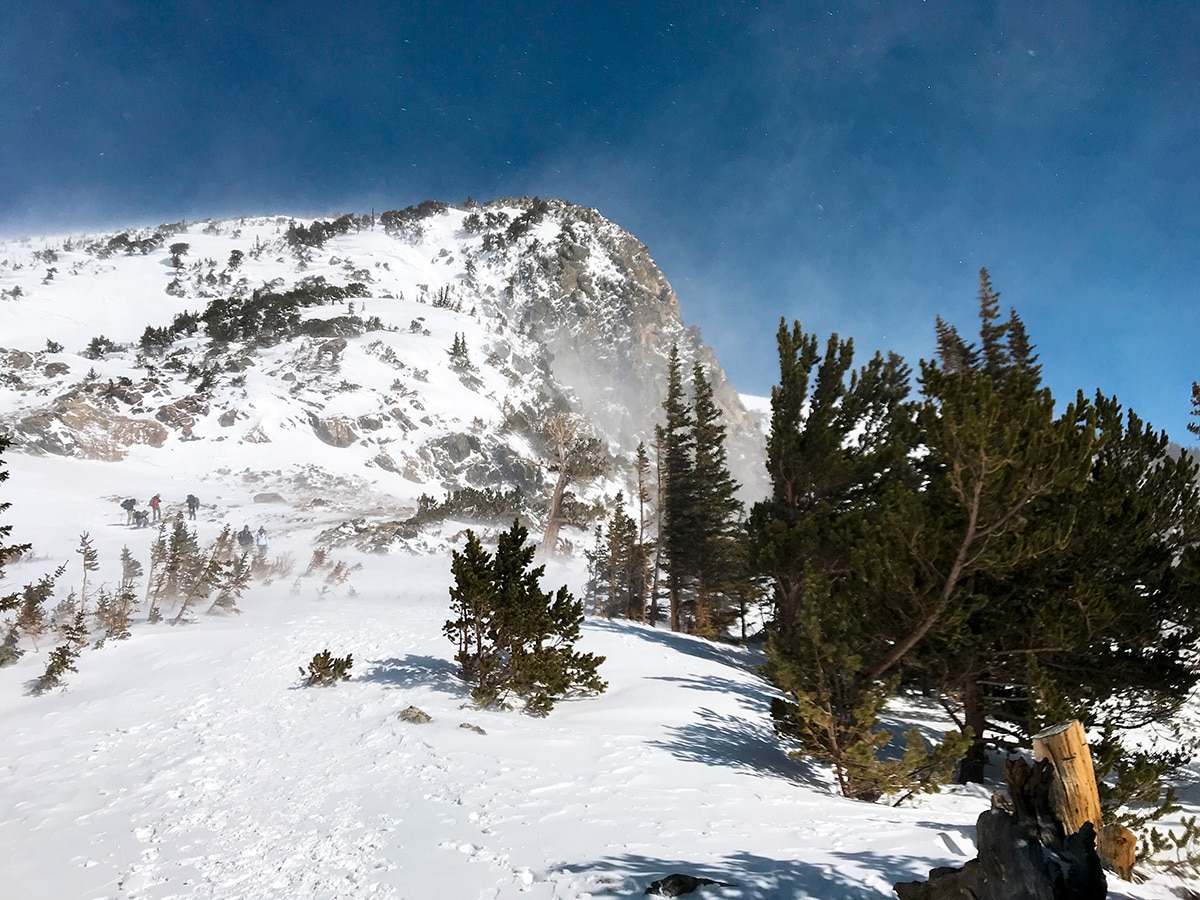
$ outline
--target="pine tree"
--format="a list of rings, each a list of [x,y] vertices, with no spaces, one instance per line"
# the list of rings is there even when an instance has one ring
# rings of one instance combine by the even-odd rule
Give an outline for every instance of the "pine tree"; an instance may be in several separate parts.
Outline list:
[[[816,336],[805,333],[798,321],[789,329],[782,319],[777,335],[781,381],[772,391],[772,420],[767,445],[767,464],[773,487],[771,498],[754,506],[748,525],[753,566],[774,582],[774,631],[786,637],[797,630],[809,578],[814,571],[830,579],[850,574],[852,550],[864,526],[864,517],[882,515],[885,497],[912,492],[917,481],[908,456],[914,440],[913,406],[909,401],[909,369],[898,356],[876,354],[867,365],[852,373],[853,343],[832,334],[820,355]]]
[[[18,630],[30,638],[36,651],[38,647],[38,640],[49,627],[44,605],[52,596],[54,585],[66,570],[66,563],[62,563],[54,572],[44,576],[38,580],[25,585],[20,592],[20,605],[13,629],[13,634]]]
[[[665,440],[662,428],[655,427],[655,438],[656,501],[654,505],[656,538],[653,543],[653,560],[650,566],[651,580],[649,595],[648,621],[652,627],[656,627],[661,613],[659,602],[660,594],[660,577],[663,570],[663,543],[664,523],[663,510],[665,499],[665,470],[664,456]]]
[[[5,623],[3,641],[0,641],[0,667],[15,663],[24,652],[20,646],[20,636],[22,632],[32,640],[36,651],[38,637],[46,630],[48,625],[43,606],[51,595],[55,583],[65,570],[65,563],[52,573],[9,594],[0,596],[0,613],[17,610],[16,618]],[[10,538],[13,525],[0,524],[0,580],[3,579],[5,564],[32,549],[30,544],[5,544]],[[2,455],[11,444],[7,436],[0,434],[0,485],[10,477]],[[0,515],[12,506],[7,502],[0,502]]]
[[[150,567],[147,577],[146,599],[149,605],[147,620],[152,624],[162,621],[160,605],[166,594],[167,572],[166,567],[169,551],[166,530],[167,522],[160,522],[156,537],[150,548]]]
[[[1033,515],[1047,498],[1076,493],[1085,483],[1095,446],[1094,411],[1081,395],[1058,414],[1050,391],[1038,382],[1036,361],[1015,311],[1004,326],[996,325],[995,295],[985,270],[981,272],[980,313],[982,350],[973,366],[922,362],[922,404],[918,418],[924,452],[920,463],[927,485],[905,508],[909,520],[898,527],[909,550],[910,568],[895,566],[871,574],[895,596],[904,598],[902,620],[884,652],[868,664],[867,678],[879,678],[902,662],[916,670],[927,655],[935,661],[954,648],[954,693],[963,705],[963,720],[976,740],[959,776],[976,781],[982,777],[986,720],[983,698],[986,667],[971,636],[988,630],[979,620],[989,601],[980,581],[1047,558],[1070,533],[1070,522],[1059,517]]]
[[[742,507],[736,495],[739,486],[729,474],[725,444],[725,428],[714,400],[712,386],[701,363],[696,362],[693,367],[693,438],[694,454],[692,474],[695,507],[692,516],[697,551],[695,569],[697,592],[696,604],[697,634],[713,639],[723,633],[736,614],[735,588],[744,578],[744,562],[740,523]]]
[[[1192,390],[1192,406],[1191,417],[1200,417],[1200,383],[1193,381]],[[1200,423],[1192,422],[1186,426],[1191,433],[1200,435]]]
[[[236,611],[236,601],[249,585],[252,569],[247,553],[237,558],[233,555],[234,540],[232,527],[227,525],[208,548],[200,550],[194,530],[189,533],[182,525],[182,519],[177,519],[176,536],[184,535],[178,539],[180,608],[171,624],[179,624],[194,605],[208,597],[216,590],[219,598],[208,611],[213,612],[221,608],[230,611]]]
[[[609,597],[610,589],[610,569],[608,548],[603,524],[597,524],[593,532],[593,545],[591,549],[585,549],[584,554],[587,561],[587,570],[588,576],[584,590],[585,609],[593,613],[600,613]]]
[[[85,531],[80,536],[79,546],[76,551],[82,557],[82,578],[80,592],[80,610],[86,614],[87,602],[88,574],[99,570],[98,559],[98,552],[92,544],[89,533]]]
[[[481,697],[499,695],[499,687],[496,681],[498,664],[490,633],[492,609],[496,601],[491,574],[491,557],[473,532],[468,530],[463,551],[452,551],[451,571],[455,582],[450,589],[452,619],[445,623],[443,630],[446,635],[458,647],[454,659],[460,665],[460,678],[475,685]]]
[[[120,589],[125,590],[132,590],[136,581],[143,573],[142,564],[132,555],[127,546],[123,546],[120,557],[121,571]]]
[[[67,672],[77,672],[76,663],[89,638],[82,609],[75,614],[64,632],[64,642],[54,649],[49,655],[46,668],[43,673],[34,683],[31,690],[35,694],[41,694],[63,685],[63,678]]]
[[[981,572],[971,583],[978,602],[960,633],[936,634],[914,660],[952,695],[963,692],[965,712],[983,726],[1027,739],[1042,728],[1066,718],[1078,718],[1103,737],[1094,748],[1097,760],[1123,774],[1102,787],[1106,805],[1114,806],[1134,796],[1129,786],[1133,774],[1170,763],[1164,754],[1125,748],[1122,734],[1150,722],[1168,725],[1200,678],[1189,656],[1200,638],[1200,496],[1197,464],[1188,455],[1172,458],[1166,433],[1156,433],[1114,399],[1097,394],[1094,404],[1098,436],[1085,483],[1045,497],[1028,510],[1026,518],[1055,524],[1062,537],[1050,550],[1007,570]],[[982,741],[967,760],[965,779],[982,777]],[[962,677],[963,672],[977,672],[975,691]],[[1140,801],[1150,801],[1144,781],[1137,786]]]
[[[219,562],[211,585],[216,595],[207,613],[226,612],[240,612],[237,605],[245,591],[249,588],[253,574],[253,565],[249,552],[234,554],[234,534],[231,526],[227,524],[214,542],[214,554]],[[345,580],[345,565],[339,562],[327,577],[327,582],[336,583],[336,579]]]
[[[4,566],[7,562],[15,559],[30,549],[32,545],[26,544],[4,544],[10,537],[13,528],[12,524],[0,524],[0,576],[3,576]],[[0,484],[8,480],[10,474],[3,460],[3,454],[10,445],[10,440],[6,435],[0,434]],[[0,612],[6,612],[17,608],[20,602],[20,594],[15,592],[8,595],[0,595]],[[0,514],[5,513],[12,505],[8,502],[0,502]]]
[[[505,704],[511,695],[523,698],[525,711],[538,715],[548,715],[557,700],[577,691],[601,692],[607,687],[596,672],[604,657],[575,652],[574,645],[581,635],[582,604],[575,600],[564,585],[554,594],[543,592],[539,585],[545,566],[531,567],[537,549],[526,541],[529,532],[515,520],[511,528],[499,536],[496,554],[489,554],[470,530],[463,552],[452,553],[452,569],[456,583],[450,590],[452,618],[445,623],[443,633],[456,645],[461,677],[473,685],[472,696],[477,705]]]
[[[768,466],[773,482],[773,497],[754,506],[748,525],[751,562],[774,583],[774,619],[767,645],[768,661],[764,671],[786,695],[771,704],[776,730],[799,744],[798,753],[830,762],[844,796],[870,800],[890,791],[930,789],[966,745],[954,734],[932,751],[913,733],[902,761],[886,762],[879,752],[892,736],[879,727],[879,714],[895,686],[895,678],[881,681],[864,673],[872,654],[886,651],[897,614],[886,592],[875,589],[876,579],[864,577],[865,567],[885,559],[904,562],[904,543],[886,538],[896,533],[892,519],[917,486],[909,455],[914,436],[906,366],[898,357],[875,355],[868,364],[852,372],[853,344],[832,335],[822,356],[816,338],[782,322],[779,329],[780,383],[772,392],[772,425],[768,443]]]
[[[603,535],[603,548],[599,556],[602,581],[608,586],[602,609],[603,614],[609,617],[622,617],[637,620],[644,619],[645,597],[642,588],[644,581],[642,557],[637,538],[637,523],[626,513],[623,494],[617,493],[614,510],[607,523]]]
[[[645,622],[647,617],[647,603],[651,586],[649,573],[654,544],[647,540],[648,527],[649,523],[647,509],[651,496],[649,481],[650,464],[648,454],[644,442],[639,442],[635,458],[635,470],[637,478],[638,527],[637,540],[638,579],[637,592],[642,599],[640,621]]]
[[[665,412],[665,424],[655,430],[662,446],[660,482],[662,495],[659,539],[666,571],[671,631],[680,631],[682,625],[681,610],[684,589],[696,567],[698,549],[696,545],[694,520],[695,502],[694,456],[695,442],[693,411],[685,400],[680,359],[677,345],[672,345],[668,363],[667,393],[662,405]]]

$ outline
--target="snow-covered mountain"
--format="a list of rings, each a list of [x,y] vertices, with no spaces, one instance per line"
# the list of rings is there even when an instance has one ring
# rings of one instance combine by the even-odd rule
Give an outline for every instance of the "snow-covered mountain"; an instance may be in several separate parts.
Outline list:
[[[593,486],[590,500],[631,488],[629,462],[639,440],[651,445],[665,389],[666,355],[677,343],[686,366],[698,358],[707,368],[728,424],[730,465],[749,501],[766,491],[761,423],[747,412],[697,331],[683,326],[678,298],[643,244],[595,211],[556,200],[524,198],[450,207],[432,201],[400,211],[319,219],[265,217],[177,224],[115,233],[38,238],[0,244],[0,424],[23,451],[112,460],[164,450],[208,458],[215,478],[227,471],[291,500],[402,522],[418,509],[418,499],[464,488],[519,493],[535,509],[549,491],[538,427],[554,410],[581,413],[614,456],[614,476]],[[248,445],[276,446],[277,471],[252,471]]]

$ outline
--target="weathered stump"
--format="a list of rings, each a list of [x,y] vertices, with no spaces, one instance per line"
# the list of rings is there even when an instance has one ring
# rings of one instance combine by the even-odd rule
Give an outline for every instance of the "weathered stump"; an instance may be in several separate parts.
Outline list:
[[[961,900],[967,896],[979,900],[1104,900],[1107,895],[1106,880],[1095,848],[1096,828],[1088,821],[1075,833],[1065,836],[1053,800],[1055,773],[1049,760],[1040,760],[1032,767],[1023,760],[1012,760],[1005,764],[1005,774],[1013,804],[1012,814],[996,807],[981,814],[977,821],[977,858],[966,863],[961,869],[943,868],[931,870],[929,882],[897,883],[894,888],[900,900]]]
[[[1052,726],[1033,736],[1033,753],[1036,759],[1047,759],[1052,763],[1056,776],[1054,794],[1055,809],[1067,834],[1076,832],[1087,822],[1091,822],[1097,833],[1097,849],[1103,865],[1124,880],[1131,880],[1136,854],[1136,837],[1129,829],[1115,824],[1103,825],[1093,764],[1082,723],[1074,720]]]
[[[1034,735],[1032,741],[1034,758],[1038,760],[1047,759],[1052,763],[1057,778],[1054,788],[1055,809],[1066,833],[1071,834],[1079,830],[1085,822],[1091,822],[1098,833],[1102,825],[1098,793],[1090,752],[1082,725],[1079,721],[1073,720],[1052,726]]]

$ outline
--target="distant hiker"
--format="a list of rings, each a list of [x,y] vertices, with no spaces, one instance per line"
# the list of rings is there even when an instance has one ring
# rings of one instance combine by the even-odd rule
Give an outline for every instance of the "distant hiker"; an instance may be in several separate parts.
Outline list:
[[[144,528],[148,526],[149,518],[149,512],[138,510],[132,513],[135,528]]]
[[[153,520],[158,522],[161,518],[161,510],[160,512],[161,499],[160,494],[156,493],[149,501],[149,505],[152,511]]]
[[[268,547],[268,540],[265,528],[260,526],[254,538],[255,547],[258,554],[265,555]]]
[[[186,499],[186,503],[188,511],[189,519],[196,520],[196,512],[200,506],[200,502],[196,496],[189,493]]]
[[[132,498],[127,498],[121,502],[120,506],[127,512],[127,518],[126,522],[127,526],[133,523],[135,514],[136,500]]]
[[[247,524],[237,534],[237,540],[240,547],[247,550],[254,545],[255,541],[254,535]]]

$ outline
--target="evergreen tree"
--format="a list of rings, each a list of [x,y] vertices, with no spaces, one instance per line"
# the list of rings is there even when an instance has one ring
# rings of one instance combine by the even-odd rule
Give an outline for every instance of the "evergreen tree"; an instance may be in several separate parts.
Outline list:
[[[865,671],[872,680],[905,663],[910,681],[917,679],[925,666],[953,671],[954,686],[946,686],[962,703],[964,724],[974,735],[974,745],[959,775],[965,779],[980,780],[984,758],[986,666],[978,648],[989,636],[989,596],[980,588],[987,579],[1001,578],[1022,566],[1042,564],[1069,535],[1072,522],[1060,516],[1034,515],[1049,498],[1072,495],[1083,487],[1095,447],[1094,411],[1081,395],[1058,415],[1051,392],[1039,384],[1037,363],[1015,311],[1006,324],[999,325],[994,292],[983,269],[980,290],[981,354],[968,346],[965,357],[976,362],[947,368],[945,361],[921,363],[923,402],[917,417],[924,451],[920,462],[926,488],[910,499],[897,521],[897,537],[908,546],[908,563],[869,573],[874,581],[902,600],[893,637]],[[891,561],[897,555],[884,553],[880,558]]]
[[[669,355],[667,393],[662,405],[666,413],[665,424],[655,430],[661,445],[660,489],[662,493],[659,540],[666,572],[671,631],[681,631],[681,607],[684,589],[696,567],[699,549],[695,540],[695,497],[694,460],[695,440],[693,411],[685,400],[680,359],[677,345],[673,345]]]
[[[36,650],[38,637],[48,628],[44,605],[51,595],[56,581],[66,569],[65,563],[52,573],[9,594],[0,596],[0,613],[17,611],[16,618],[5,622],[3,627],[4,637],[0,644],[0,667],[15,663],[23,653],[20,644],[20,634],[24,633],[32,640]],[[0,524],[0,580],[3,579],[5,564],[32,549],[30,544],[7,544],[14,526],[8,524]],[[3,460],[3,454],[11,444],[7,435],[0,434],[0,484],[8,480],[10,474]],[[6,512],[12,504],[0,500],[0,514]]]
[[[780,363],[780,382],[772,391],[772,420],[767,445],[767,464],[773,487],[771,498],[754,506],[748,525],[753,568],[772,579],[774,592],[774,632],[787,637],[798,629],[808,580],[814,571],[830,578],[850,575],[852,550],[864,526],[864,517],[880,517],[885,497],[914,490],[916,481],[908,454],[915,438],[912,404],[907,400],[909,369],[897,355],[875,355],[866,366],[852,373],[853,343],[831,335],[823,355],[819,353],[817,336],[804,333],[798,321],[789,329],[782,319],[777,335]]]
[[[739,486],[728,471],[725,443],[725,428],[714,400],[712,386],[701,363],[696,362],[693,367],[693,436],[694,456],[692,470],[694,508],[692,517],[696,546],[696,633],[712,639],[723,633],[736,614],[736,587],[744,578],[744,561],[740,522],[742,507],[736,495]]]
[[[531,568],[536,548],[526,542],[528,531],[515,520],[511,528],[499,536],[496,554],[488,554],[472,531],[468,531],[464,551],[451,554],[455,584],[450,590],[452,619],[446,621],[443,632],[456,646],[461,677],[473,684],[472,697],[478,705],[504,704],[511,695],[523,698],[525,711],[538,715],[548,715],[557,700],[577,691],[601,692],[607,687],[596,672],[604,657],[575,652],[574,645],[581,635],[582,607],[563,586],[554,594],[543,592],[539,585],[545,566]]]
[[[638,443],[635,459],[635,470],[637,478],[638,529],[637,538],[638,579],[637,592],[642,601],[640,621],[647,621],[647,603],[651,588],[650,568],[656,542],[650,542],[647,538],[649,522],[647,508],[651,498],[649,479],[650,467],[649,456],[643,441]]]
[[[14,634],[18,630],[30,638],[36,651],[38,648],[38,640],[50,626],[45,610],[45,603],[51,598],[55,583],[66,570],[65,562],[53,572],[36,581],[25,585],[20,592],[20,605],[12,630]],[[21,655],[18,649],[11,662]]]
[[[136,581],[143,573],[142,564],[132,555],[127,546],[123,546],[120,557],[121,571],[120,589],[131,591]]]
[[[98,559],[98,552],[93,546],[89,533],[85,531],[81,534],[79,545],[76,551],[82,557],[82,576],[80,592],[80,609],[86,614],[87,602],[88,574],[99,570]]]
[[[33,684],[31,693],[40,694],[63,685],[63,678],[67,672],[77,672],[76,663],[89,638],[82,610],[79,610],[64,631],[64,642],[54,649],[49,655],[46,668],[43,673]]]
[[[240,612],[237,605],[245,591],[249,588],[253,573],[253,565],[249,552],[234,553],[235,536],[231,526],[227,524],[214,542],[214,553],[219,562],[212,584],[216,596],[208,612]],[[343,563],[337,563],[325,580],[329,583],[339,583],[338,579],[345,580],[348,574]]]
[[[781,321],[779,332],[780,383],[772,392],[772,425],[768,443],[768,465],[773,483],[772,498],[755,505],[748,524],[750,556],[755,568],[774,582],[774,613],[765,672],[786,694],[771,705],[777,731],[798,743],[798,753],[829,762],[844,796],[870,800],[890,791],[930,789],[943,776],[965,745],[954,735],[931,751],[915,733],[909,733],[903,758],[887,762],[880,753],[892,736],[879,727],[879,713],[895,687],[895,678],[883,681],[864,675],[872,653],[886,648],[894,615],[887,592],[875,590],[863,568],[884,552],[903,561],[904,545],[887,546],[881,536],[892,534],[893,507],[916,489],[909,457],[913,437],[912,406],[908,401],[908,369],[897,356],[877,356],[853,373],[853,343],[831,336],[821,356],[816,338]]]
[[[30,549],[32,545],[26,544],[5,544],[10,538],[13,528],[12,524],[0,524],[0,577],[3,576],[5,563],[15,559]],[[10,440],[5,434],[0,434],[0,484],[8,480],[10,474],[3,460],[3,454],[10,445]],[[17,591],[8,595],[0,595],[0,612],[6,612],[17,608],[20,603],[20,595]],[[5,512],[11,507],[11,503],[0,501],[0,515]]]
[[[587,562],[588,577],[584,591],[585,609],[593,613],[601,613],[609,596],[611,571],[607,542],[603,525],[599,524],[594,527],[592,549],[583,551]]]
[[[1200,383],[1193,381],[1192,390],[1192,406],[1191,417],[1200,417]],[[1200,423],[1192,422],[1187,425],[1188,430],[1194,434],[1200,434]]]
[[[443,631],[458,646],[454,660],[459,664],[461,678],[475,685],[481,696],[498,695],[499,650],[494,646],[491,637],[492,610],[496,602],[496,593],[492,583],[491,558],[473,532],[468,530],[466,543],[462,551],[452,551],[451,571],[455,582],[450,589],[452,619],[446,622]]]
[[[1116,806],[1134,796],[1131,780],[1169,767],[1169,754],[1125,748],[1122,734],[1151,722],[1169,724],[1200,677],[1189,655],[1200,639],[1200,496],[1197,465],[1188,455],[1172,459],[1166,433],[1155,433],[1131,411],[1124,413],[1116,399],[1097,394],[1094,405],[1099,435],[1084,484],[1055,493],[1031,506],[1026,518],[1054,524],[1062,538],[1047,552],[1025,560],[1010,571],[982,571],[971,584],[978,601],[960,633],[932,635],[926,648],[914,655],[913,668],[932,674],[951,696],[961,696],[965,715],[984,727],[1027,740],[1044,726],[1075,717],[1103,736],[1093,749],[1098,762],[1120,774],[1102,787],[1106,806]],[[979,741],[964,765],[963,778],[977,780],[983,776],[983,743]],[[1140,801],[1152,802],[1141,780],[1135,787]],[[975,688],[962,677],[975,672]]]
[[[603,529],[598,529],[599,541],[594,555],[596,572],[596,597],[598,610],[607,617],[622,617],[637,620],[644,619],[645,602],[644,585],[644,560],[637,537],[637,523],[626,513],[623,494],[618,493],[613,512]]]
[[[215,612],[218,608],[236,612],[236,601],[249,585],[252,569],[248,554],[234,555],[234,539],[232,527],[227,524],[209,547],[203,550],[199,548],[195,532],[187,532],[180,517],[176,522],[172,543],[178,555],[180,609],[171,624],[179,624],[193,607],[216,591],[218,596],[208,611]]]
[[[147,577],[146,599],[149,605],[148,620],[152,624],[162,620],[160,605],[165,596],[167,579],[166,564],[169,554],[166,532],[167,522],[160,522],[156,537],[150,548],[150,568]]]

